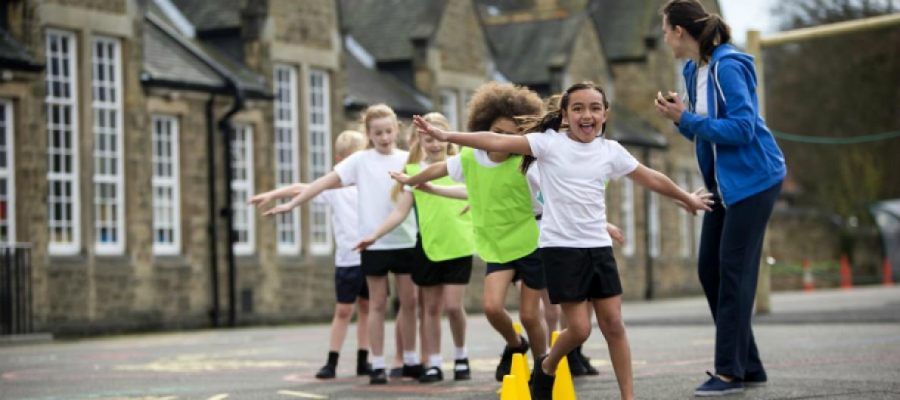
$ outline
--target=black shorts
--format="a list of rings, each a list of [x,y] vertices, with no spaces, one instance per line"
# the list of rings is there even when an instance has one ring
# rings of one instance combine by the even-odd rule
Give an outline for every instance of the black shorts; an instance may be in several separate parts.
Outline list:
[[[411,274],[413,265],[414,251],[411,247],[401,249],[373,250],[363,250],[361,253],[361,265],[363,273],[367,276],[385,276],[390,272],[397,274]]]
[[[414,252],[415,252],[414,265],[411,277],[414,283],[419,286],[433,286],[445,284],[462,285],[467,285],[470,280],[472,269],[472,255],[463,257],[436,262],[430,260],[425,253],[419,237]]]
[[[359,266],[353,266],[351,267],[337,267],[335,271],[335,287],[337,302],[343,304],[352,304],[356,302],[357,298],[368,299],[369,295],[366,279]]]
[[[508,270],[515,270],[513,282],[517,281],[521,279],[524,285],[531,289],[538,290],[544,290],[547,286],[547,282],[545,276],[544,264],[541,257],[542,250],[539,248],[530,254],[521,258],[505,263],[487,263],[486,268],[486,275],[499,271]]]
[[[621,295],[623,292],[612,247],[588,248],[547,247],[542,249],[542,257],[546,270],[548,292],[551,303],[555,304],[571,302],[581,302],[593,299],[603,299]]]

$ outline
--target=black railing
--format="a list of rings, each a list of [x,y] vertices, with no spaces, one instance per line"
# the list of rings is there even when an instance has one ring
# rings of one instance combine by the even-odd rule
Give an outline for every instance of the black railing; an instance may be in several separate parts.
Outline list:
[[[0,244],[0,335],[26,334],[31,333],[33,328],[32,313],[32,279],[30,246],[26,244]]]

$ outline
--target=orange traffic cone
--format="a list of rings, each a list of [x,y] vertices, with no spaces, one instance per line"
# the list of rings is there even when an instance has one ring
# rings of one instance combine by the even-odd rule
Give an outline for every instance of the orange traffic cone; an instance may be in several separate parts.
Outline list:
[[[884,286],[893,286],[892,275],[892,271],[891,264],[889,258],[885,257],[884,262],[883,272],[884,276],[884,283],[883,281]]]
[[[803,290],[809,292],[815,290],[814,279],[811,269],[811,267],[809,259],[803,259]]]
[[[850,289],[853,287],[852,278],[851,272],[847,255],[842,253],[841,258],[841,268],[840,272],[841,278],[841,289]]]

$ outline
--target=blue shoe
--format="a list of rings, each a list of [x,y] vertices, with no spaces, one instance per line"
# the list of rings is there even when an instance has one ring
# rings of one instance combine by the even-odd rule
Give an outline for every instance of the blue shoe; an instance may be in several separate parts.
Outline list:
[[[767,376],[766,371],[762,370],[754,373],[746,373],[743,382],[745,388],[752,388],[765,386],[767,383]]]
[[[723,396],[743,392],[744,388],[743,382],[736,380],[729,382],[724,381],[715,375],[709,372],[706,373],[711,377],[708,381],[698,387],[695,391],[695,396],[702,397]]]

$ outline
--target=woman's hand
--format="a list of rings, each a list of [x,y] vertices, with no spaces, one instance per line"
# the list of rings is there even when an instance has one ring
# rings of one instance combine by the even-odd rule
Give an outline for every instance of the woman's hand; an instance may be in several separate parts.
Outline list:
[[[447,141],[449,136],[448,133],[435,127],[426,121],[419,115],[415,115],[413,118],[413,121],[417,128],[417,130],[420,134],[424,134],[432,137],[440,141]]]
[[[659,91],[654,102],[657,112],[662,116],[676,123],[680,122],[682,113],[686,108],[677,93],[669,92],[668,94],[673,100],[672,102],[668,101]]]
[[[365,250],[373,244],[377,239],[373,237],[369,236],[368,236],[364,238],[353,247],[353,250],[359,252]]]

